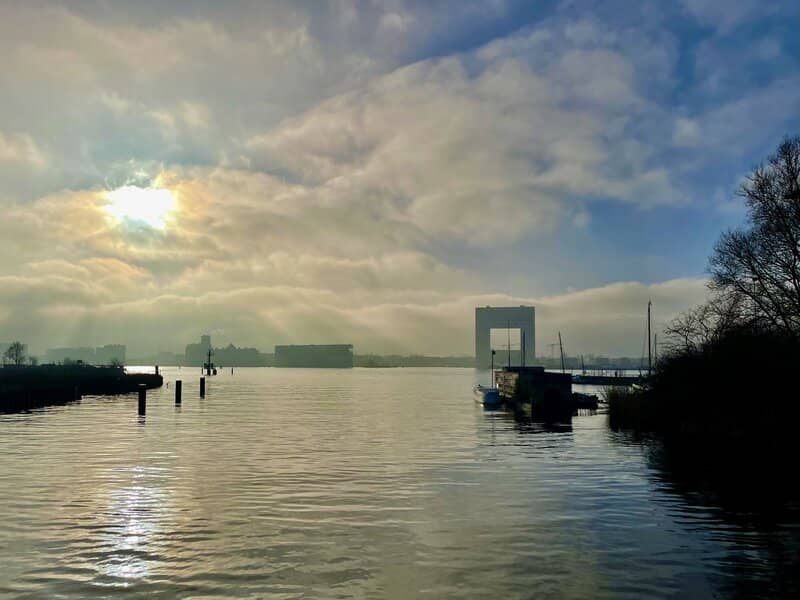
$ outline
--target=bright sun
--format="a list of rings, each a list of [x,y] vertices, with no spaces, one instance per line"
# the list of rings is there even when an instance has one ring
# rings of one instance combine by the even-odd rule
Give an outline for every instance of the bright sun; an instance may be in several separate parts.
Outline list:
[[[162,188],[127,186],[123,186],[105,193],[108,202],[105,207],[106,212],[118,221],[133,224],[145,225],[155,229],[164,229],[170,214],[175,209],[175,198],[170,190]]]

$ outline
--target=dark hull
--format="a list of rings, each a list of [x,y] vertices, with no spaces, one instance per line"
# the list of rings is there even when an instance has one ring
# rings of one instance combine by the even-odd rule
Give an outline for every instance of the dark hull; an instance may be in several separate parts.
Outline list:
[[[602,385],[617,386],[629,386],[641,381],[641,378],[637,376],[618,376],[596,375],[588,375],[581,374],[572,376],[572,383],[577,384]]]

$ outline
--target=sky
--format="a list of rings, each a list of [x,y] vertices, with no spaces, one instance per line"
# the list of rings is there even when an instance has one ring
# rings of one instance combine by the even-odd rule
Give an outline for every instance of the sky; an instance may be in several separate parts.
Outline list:
[[[531,304],[537,306],[537,355],[562,331],[567,354],[641,355],[647,300],[653,300],[656,329],[706,297],[706,261],[720,232],[742,224],[746,212],[735,192],[742,179],[788,135],[800,133],[800,4],[791,0],[559,1],[197,1],[32,0],[0,3],[0,338],[25,341],[34,353],[53,346],[126,343],[130,354],[182,349],[208,331],[215,341],[268,349],[279,343],[353,343],[359,353],[473,354],[474,307]]]

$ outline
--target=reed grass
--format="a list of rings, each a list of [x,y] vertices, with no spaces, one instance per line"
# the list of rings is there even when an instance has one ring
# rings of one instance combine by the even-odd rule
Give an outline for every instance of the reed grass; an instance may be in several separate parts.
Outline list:
[[[636,431],[645,431],[658,429],[659,408],[655,400],[644,390],[618,386],[607,386],[602,391],[602,395],[608,406],[609,425],[614,429],[630,429]]]

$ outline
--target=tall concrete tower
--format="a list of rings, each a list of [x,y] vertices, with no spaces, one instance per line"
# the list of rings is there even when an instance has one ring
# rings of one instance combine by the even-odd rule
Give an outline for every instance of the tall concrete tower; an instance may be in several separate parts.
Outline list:
[[[490,341],[492,329],[518,329],[525,341],[524,346],[524,356],[520,355],[525,365],[530,365],[535,356],[535,307],[522,305],[517,307],[475,307],[475,348],[476,368],[483,369],[489,368],[491,363],[491,346]]]

